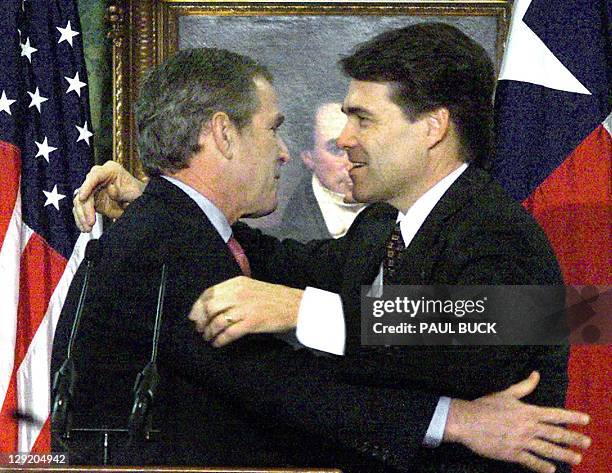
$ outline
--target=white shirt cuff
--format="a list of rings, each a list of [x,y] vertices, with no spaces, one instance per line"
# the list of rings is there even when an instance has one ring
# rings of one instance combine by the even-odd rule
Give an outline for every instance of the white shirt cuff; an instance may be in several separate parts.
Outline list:
[[[307,347],[318,350],[338,355],[344,355],[346,334],[342,302],[338,294],[308,286],[303,295],[299,308],[296,335],[300,343]]]
[[[423,446],[429,448],[434,448],[439,446],[442,442],[450,406],[451,398],[443,396],[438,399],[439,400],[428,428],[423,441]]]

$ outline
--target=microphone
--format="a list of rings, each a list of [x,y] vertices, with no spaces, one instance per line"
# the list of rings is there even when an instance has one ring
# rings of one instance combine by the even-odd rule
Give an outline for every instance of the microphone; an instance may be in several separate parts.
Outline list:
[[[88,283],[91,270],[98,258],[99,254],[99,240],[90,240],[86,246],[85,253],[86,268],[76,311],[72,325],[68,345],[66,358],[63,363],[54,376],[52,391],[52,400],[51,423],[54,432],[59,432],[63,438],[70,438],[70,432],[72,421],[71,401],[74,394],[74,386],[76,381],[77,375],[72,354],[73,347],[80,323],[87,293]]]
[[[152,429],[152,423],[153,403],[160,378],[156,364],[163,309],[167,275],[166,264],[163,264],[159,289],[154,331],[152,345],[152,351],[150,360],[141,372],[137,376],[133,390],[134,398],[132,410],[129,419],[128,426],[130,438],[130,443],[136,440],[148,440]]]

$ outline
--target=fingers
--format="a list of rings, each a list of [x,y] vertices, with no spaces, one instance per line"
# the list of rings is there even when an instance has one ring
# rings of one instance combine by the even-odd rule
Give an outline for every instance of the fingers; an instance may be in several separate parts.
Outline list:
[[[235,341],[240,338],[249,333],[245,321],[239,321],[234,323],[221,332],[216,337],[212,342],[212,344],[215,348],[219,348],[224,346]]]
[[[537,371],[533,371],[526,379],[507,388],[503,393],[507,394],[517,399],[520,399],[530,394],[534,391],[538,384],[540,380],[540,376]]]
[[[564,424],[587,425],[590,421],[590,417],[586,414],[581,412],[557,408],[534,407],[532,408],[537,411],[536,416],[538,421],[553,424]]]
[[[203,333],[208,323],[208,317],[206,311],[206,294],[210,289],[203,293],[193,305],[188,318],[194,322],[196,326],[196,330],[200,333]]]
[[[192,307],[188,318],[194,322],[196,326],[196,330],[200,333],[204,333],[207,340],[215,337],[214,336],[206,337],[209,332],[218,333],[219,320],[208,330],[208,326],[221,314],[233,307],[233,305],[225,301],[219,296],[219,292],[223,289],[219,287],[228,281],[226,281],[204,291]]]
[[[112,167],[118,164],[116,163],[109,162],[102,166],[96,165],[91,168],[87,175],[85,180],[75,194],[73,200],[73,215],[77,226],[81,232],[90,232],[96,220],[95,209],[94,192],[99,185],[103,184],[112,172]],[[112,163],[112,165],[107,164]]]
[[[581,433],[553,425],[541,424],[540,425],[536,434],[540,438],[560,444],[564,445],[573,446],[585,449],[589,447],[591,443],[591,439],[587,436]]]
[[[77,226],[81,232],[90,232],[92,229],[96,219],[95,216],[94,199],[90,198],[84,201],[80,198],[81,190],[73,197],[73,207],[72,212]]]
[[[212,318],[208,318],[208,323],[204,329],[203,336],[206,341],[209,341],[216,338],[218,335],[229,327],[235,324],[238,320],[231,316],[226,313],[228,312],[223,312]]]
[[[580,463],[582,459],[582,455],[571,450],[543,440],[535,438],[531,440],[531,441],[527,447],[527,449],[541,457],[576,465]]]
[[[530,453],[526,451],[522,451],[518,454],[517,463],[518,463],[534,471],[541,473],[554,473],[556,469],[554,465],[546,461],[541,459]]]
[[[98,186],[104,183],[109,176],[111,169],[109,169],[111,161],[109,161],[102,166],[98,165],[93,166],[88,173],[85,180],[81,185],[78,196],[81,201],[85,201],[91,197]]]

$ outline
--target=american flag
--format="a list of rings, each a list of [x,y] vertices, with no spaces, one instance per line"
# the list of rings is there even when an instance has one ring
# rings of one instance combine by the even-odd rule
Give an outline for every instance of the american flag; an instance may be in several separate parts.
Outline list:
[[[609,0],[515,0],[511,29],[496,94],[497,156],[494,163],[494,174],[504,187],[532,213],[544,229],[560,261],[566,285],[612,285],[610,258],[612,251],[612,140],[611,87],[612,81],[610,31],[612,8]],[[586,431],[593,439],[593,445],[574,472],[609,472],[612,420],[610,408],[612,404],[612,345],[572,347],[569,369],[568,407],[589,412],[593,421]]]
[[[76,0],[3,0],[0,10],[0,366],[0,452],[43,452],[49,450],[49,411],[50,355],[55,326],[71,279],[82,257],[89,235],[79,235],[71,213],[73,192],[83,180],[92,163],[92,135],[88,101],[87,75],[85,70],[81,32]]]

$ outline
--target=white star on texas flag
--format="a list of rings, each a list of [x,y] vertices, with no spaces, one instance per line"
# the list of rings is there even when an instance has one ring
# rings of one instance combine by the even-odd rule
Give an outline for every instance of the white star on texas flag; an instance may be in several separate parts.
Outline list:
[[[554,55],[544,43],[522,20],[532,1],[528,0],[524,2],[515,2],[512,25],[508,36],[512,38],[507,47],[498,80],[512,80],[540,85],[551,89],[590,95],[590,93],[580,82]]]

